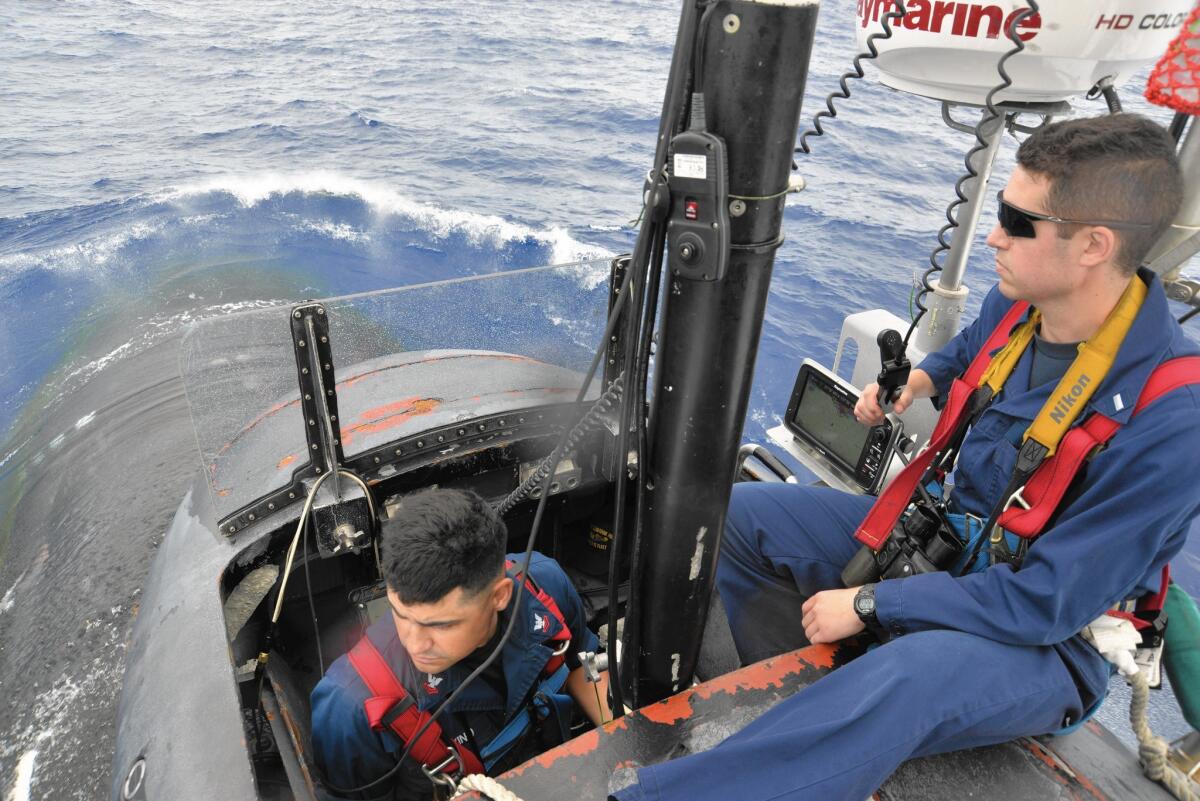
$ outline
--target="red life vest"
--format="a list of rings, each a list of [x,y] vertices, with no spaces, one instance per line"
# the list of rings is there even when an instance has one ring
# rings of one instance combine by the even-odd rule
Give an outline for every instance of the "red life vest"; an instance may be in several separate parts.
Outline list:
[[[348,654],[349,662],[372,694],[363,704],[370,727],[376,731],[391,730],[406,747],[432,716],[429,712],[420,710],[395,673],[368,636],[364,635]],[[446,739],[441,728],[435,720],[430,723],[410,750],[411,756],[430,770],[457,759],[462,775],[485,773],[483,761],[471,748]],[[526,576],[523,583],[529,594],[543,605],[559,624],[559,631],[547,641],[562,644],[547,662],[542,675],[551,676],[565,662],[565,652],[571,633],[554,598]],[[506,560],[506,570],[513,579],[521,575],[513,570],[515,563]]]
[[[943,478],[946,466],[940,458],[960,441],[976,410],[971,403],[980,399],[979,381],[991,362],[993,353],[1006,343],[1013,328],[1030,306],[1020,301],[1009,309],[963,375],[955,379],[926,449],[913,459],[881,493],[855,534],[857,540],[877,551],[887,540],[903,512],[912,501],[919,484],[927,480],[931,466],[938,480]],[[1043,460],[1021,488],[1017,489],[995,521],[995,525],[1030,541],[1041,534],[1086,461],[1109,443],[1122,424],[1094,410],[1083,422],[1066,433],[1051,456]],[[1200,355],[1172,359],[1157,366],[1144,385],[1131,417],[1166,393],[1188,384],[1200,384]],[[1160,592],[1137,601],[1142,617],[1119,612],[1113,614],[1131,619],[1139,629],[1152,625],[1146,618],[1161,609],[1169,581],[1169,567],[1164,567]]]

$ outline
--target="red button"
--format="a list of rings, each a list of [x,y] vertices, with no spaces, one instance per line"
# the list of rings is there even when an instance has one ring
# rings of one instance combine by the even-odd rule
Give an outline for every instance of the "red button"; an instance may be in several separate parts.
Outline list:
[[[698,215],[699,205],[697,201],[693,200],[686,200],[684,206],[685,214],[685,218],[689,220],[694,220],[698,219]]]

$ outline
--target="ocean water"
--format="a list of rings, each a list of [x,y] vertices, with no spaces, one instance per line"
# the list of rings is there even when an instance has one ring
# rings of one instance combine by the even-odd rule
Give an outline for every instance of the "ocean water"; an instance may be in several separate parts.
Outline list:
[[[34,0],[0,7],[0,441],[0,791],[7,798],[97,798],[107,794],[115,706],[130,623],[155,548],[199,465],[176,363],[180,336],[195,321],[274,304],[621,253],[632,247],[642,177],[650,164],[679,5],[610,0],[581,3],[445,0],[431,4],[110,0],[74,5]],[[760,441],[781,416],[800,358],[831,362],[842,315],[879,306],[905,316],[912,276],[924,267],[971,139],[942,125],[938,103],[862,81],[799,166],[809,188],[789,200],[744,436]],[[824,2],[804,109],[810,119],[853,55],[852,2]],[[967,279],[972,313],[991,282],[990,258],[979,236]],[[1200,596],[1200,552],[1193,540],[1178,577]],[[1168,120],[1130,84],[1120,92],[1127,108]],[[1002,150],[997,176],[1011,169],[1014,140]],[[1158,728],[1178,734],[1181,722],[1167,709]],[[1100,105],[1079,101],[1081,113],[1101,113]]]

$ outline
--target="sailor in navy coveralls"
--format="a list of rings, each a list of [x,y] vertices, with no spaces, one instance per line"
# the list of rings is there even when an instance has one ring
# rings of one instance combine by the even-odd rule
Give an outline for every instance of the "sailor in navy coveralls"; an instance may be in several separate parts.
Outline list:
[[[512,613],[521,553],[505,558],[506,530],[487,503],[474,493],[438,489],[407,497],[399,513],[384,525],[382,558],[391,614],[371,624],[366,637],[420,711],[432,711],[478,667],[499,642]],[[495,774],[544,749],[544,732],[526,723],[542,718],[550,728],[569,726],[571,699],[597,724],[601,719],[598,698],[607,698],[604,677],[598,687],[587,683],[576,653],[597,650],[598,640],[587,628],[582,601],[561,568],[551,559],[534,552],[513,631],[497,660],[437,719],[444,741],[469,750]],[[419,799],[431,798],[434,787],[411,755],[394,779],[361,792],[339,793],[371,783],[394,768],[405,744],[388,726],[371,726],[364,704],[373,695],[348,654],[335,661],[312,693],[313,752],[330,797]],[[559,669],[547,671],[556,651]]]
[[[1123,424],[1105,450],[1090,459],[1077,492],[1029,549],[1019,569],[1000,563],[960,576],[941,571],[873,584],[874,617],[855,610],[859,587],[842,588],[840,573],[860,546],[853,536],[874,500],[823,488],[747,483],[734,486],[716,580],[744,664],[809,643],[831,642],[859,633],[870,623],[885,643],[783,702],[712,750],[638,771],[638,783],[615,793],[617,799],[864,801],[906,759],[1058,731],[1078,721],[1103,699],[1111,669],[1078,632],[1116,603],[1158,591],[1162,568],[1181,548],[1200,505],[1194,482],[1200,471],[1200,394],[1194,385],[1172,390],[1131,419],[1132,408],[1150,372],[1167,359],[1197,352],[1170,315],[1163,289],[1145,270],[1132,279],[1148,282],[1148,295],[1089,406]],[[944,395],[1016,299],[1028,301],[1042,313],[1040,331],[991,405],[977,421],[961,449],[952,481],[951,509],[986,518],[1010,480],[1020,440],[1074,357],[1074,345],[1098,332],[1147,252],[1178,211],[1182,184],[1169,135],[1145,118],[1126,114],[1052,124],[1026,139],[1017,154],[1018,165],[1001,196],[1009,206],[987,239],[995,251],[999,285],[985,297],[978,319],[913,372],[895,408],[900,412],[916,398]],[[855,414],[867,425],[881,420],[874,384],[865,388]]]

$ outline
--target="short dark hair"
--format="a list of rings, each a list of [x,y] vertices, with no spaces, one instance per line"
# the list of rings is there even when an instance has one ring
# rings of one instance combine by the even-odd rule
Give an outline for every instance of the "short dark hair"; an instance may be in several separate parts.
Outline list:
[[[1027,138],[1017,151],[1017,162],[1024,170],[1050,180],[1048,212],[1066,219],[1092,219],[1147,223],[1147,228],[1113,228],[1120,242],[1115,263],[1122,271],[1131,276],[1177,214],[1183,198],[1183,181],[1175,151],[1175,142],[1164,128],[1141,115],[1124,113],[1098,117],[1067,120],[1046,125]],[[1059,235],[1065,238],[1074,234],[1075,226],[1059,225]]]
[[[473,596],[486,588],[503,573],[507,534],[506,527],[489,504],[476,493],[457,489],[430,489],[405,497],[395,516],[383,524],[381,557],[386,584],[406,604],[436,603],[460,586],[466,595]]]

